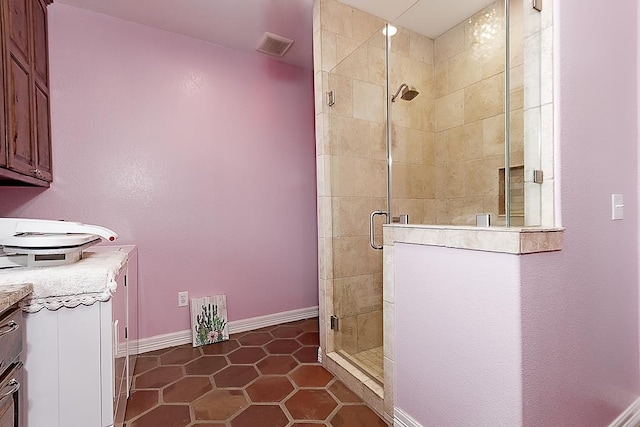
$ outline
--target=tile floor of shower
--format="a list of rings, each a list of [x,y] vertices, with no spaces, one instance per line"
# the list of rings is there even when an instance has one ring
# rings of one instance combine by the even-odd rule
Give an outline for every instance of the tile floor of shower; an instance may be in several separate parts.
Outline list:
[[[353,364],[370,377],[375,380],[381,385],[383,385],[384,378],[383,359],[384,357],[383,346],[378,347],[351,354],[342,350],[337,352],[347,359]]]

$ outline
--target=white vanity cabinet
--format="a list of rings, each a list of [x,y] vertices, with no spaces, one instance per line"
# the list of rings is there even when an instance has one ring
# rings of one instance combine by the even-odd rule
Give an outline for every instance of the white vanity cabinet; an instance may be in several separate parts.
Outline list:
[[[117,275],[117,288],[112,298],[104,302],[96,302],[90,305],[81,304],[74,308],[62,307],[56,310],[43,309],[35,313],[24,313],[26,324],[26,356],[25,361],[27,406],[26,417],[28,427],[99,427],[122,426],[137,352],[138,324],[137,309],[137,250],[135,246],[94,247],[90,251],[120,250],[127,253],[127,261]]]

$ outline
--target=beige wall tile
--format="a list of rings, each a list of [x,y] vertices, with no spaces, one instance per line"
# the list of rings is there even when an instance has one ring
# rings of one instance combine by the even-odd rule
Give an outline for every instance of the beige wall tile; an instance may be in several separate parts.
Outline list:
[[[476,225],[476,214],[483,213],[483,197],[473,197],[475,198],[451,199],[449,204],[450,216],[449,220],[451,224],[462,225]]]
[[[333,73],[329,74],[329,86],[328,91],[333,90],[335,94],[335,104],[327,109],[333,115],[338,115],[348,117],[353,117],[353,79]],[[320,94],[320,100],[322,107],[326,106],[326,92],[322,91]]]
[[[392,211],[393,215],[396,216],[403,214],[409,214],[409,223],[422,223],[425,213],[424,200],[422,197],[417,199],[398,199],[394,200],[396,207]]]
[[[337,292],[335,301],[339,304],[336,314],[340,317],[357,315],[374,311],[378,311],[382,309],[382,273],[374,274],[349,277],[340,279],[335,279],[334,284],[334,292]]]
[[[383,342],[382,317],[382,310],[372,312],[363,314],[357,316],[358,338],[358,351],[362,351],[382,346]]]
[[[427,64],[433,65],[434,61],[433,52],[433,40],[423,35],[414,32],[410,32],[410,44],[409,53],[411,58],[421,62]]]
[[[365,42],[377,33],[381,33],[385,23],[383,20],[370,14],[353,8],[352,16],[353,22],[352,37],[359,43]]]
[[[525,88],[522,87],[511,90],[510,106],[511,110],[522,109],[524,106],[524,89]]]
[[[424,224],[437,224],[436,217],[436,199],[424,199],[424,215],[423,219],[421,223]]]
[[[377,84],[384,87],[386,84],[386,74],[385,55],[385,51],[381,49],[370,46],[368,48],[368,69],[369,73],[368,82],[372,83]]]
[[[392,168],[392,192],[393,198],[409,198],[409,192],[407,183],[409,178],[408,177],[408,164],[405,163],[395,162]]]
[[[368,158],[376,160],[386,160],[387,155],[386,142],[386,123],[379,123],[371,122],[370,125],[369,149]]]
[[[482,62],[482,68],[483,78],[488,78],[497,74],[505,72],[505,50],[504,32],[502,31],[489,43],[475,48]]]
[[[352,37],[352,8],[341,3],[335,0],[321,0],[321,6],[320,18],[322,29],[347,37]]]
[[[336,334],[336,344],[335,342],[336,349],[341,349],[349,353],[358,353],[358,327],[357,316],[341,317],[340,320],[340,330],[338,334]]]
[[[466,164],[465,184],[466,196],[471,197],[477,197],[489,195],[498,195],[499,181],[499,169],[503,163],[500,158],[488,158],[486,159],[470,161]]]
[[[368,50],[365,46],[361,46],[334,67],[333,72],[343,76],[349,77],[356,80],[367,81],[369,76],[368,67]]]
[[[491,117],[504,112],[504,75],[500,74],[484,80],[483,80],[464,89],[464,117],[465,123],[469,123],[486,118]]]
[[[330,120],[330,135],[332,143],[332,153],[339,156],[360,157],[365,158],[369,151],[369,138],[370,132],[369,125],[369,121],[355,118],[345,117],[334,114]]]
[[[334,196],[356,196],[356,165],[355,158],[332,156],[331,159],[331,194]]]
[[[495,116],[487,118],[482,121],[483,125],[483,151],[485,156],[488,157],[499,155],[504,155],[505,149],[504,145],[505,141],[505,114],[500,114]]]
[[[386,161],[365,159],[355,159],[355,195],[359,196],[380,197],[386,197],[386,170],[387,168]]]
[[[366,50],[366,46],[362,46],[359,42],[348,37],[337,34],[336,37],[336,59],[337,63],[340,63],[350,55],[358,49]]]
[[[339,237],[369,236],[368,218],[371,211],[371,199],[367,197],[334,197],[332,205],[333,225],[333,235]]]
[[[420,94],[417,97],[410,101],[398,100],[398,102],[408,103],[409,114],[410,118],[410,127],[414,129],[430,132],[434,131],[435,125],[435,109],[434,100]]]
[[[451,58],[464,50],[465,46],[465,28],[463,23],[453,28],[434,40],[434,56],[435,64],[438,64],[447,59]]]
[[[451,216],[449,206],[449,199],[441,199],[435,199],[435,224],[440,225],[452,224],[451,219],[450,221]]]
[[[466,196],[465,195],[465,169],[463,164],[459,163],[455,163],[442,167],[436,167],[435,174],[436,180],[436,188],[435,195],[436,199],[446,199]]]
[[[449,93],[448,76],[448,62],[445,61],[435,65],[434,69],[435,75],[435,97],[438,98],[445,96]]]
[[[361,81],[355,80],[353,83],[353,116],[356,118],[366,120],[371,122],[384,123],[385,119],[385,97],[383,87],[381,86]]]
[[[432,165],[432,166],[436,164],[435,143],[435,132],[423,132],[423,153],[424,157],[423,164],[428,165]]]
[[[465,119],[465,91],[460,90],[435,100],[435,130],[439,131],[453,127],[458,126],[463,124]],[[476,98],[480,97],[480,94],[474,94],[474,98],[470,99],[477,103]],[[478,83],[479,85],[483,83]]]
[[[395,35],[391,39],[391,51],[406,57],[410,57],[410,31],[400,27]]]
[[[465,142],[467,159],[478,159],[484,157],[483,144],[483,140],[484,136],[483,131],[483,121],[477,121],[463,126],[463,138]]]
[[[522,108],[517,110],[511,111],[510,118],[510,152],[523,152],[524,148],[524,118]]]
[[[509,34],[510,46],[510,62],[512,67],[523,64],[524,60],[524,24],[522,21],[518,23],[511,23]]]
[[[465,50],[448,61],[448,73],[449,91],[455,91],[464,88],[478,82],[482,79],[482,68],[479,64],[478,58],[474,54],[472,50]]]
[[[320,44],[321,52],[321,71],[332,71],[337,63],[336,38],[336,34],[325,30],[321,30],[321,40]]]
[[[348,277],[378,273],[382,273],[382,252],[371,248],[369,242],[369,236],[364,237],[338,237],[333,239],[333,248],[334,278],[338,279]]]

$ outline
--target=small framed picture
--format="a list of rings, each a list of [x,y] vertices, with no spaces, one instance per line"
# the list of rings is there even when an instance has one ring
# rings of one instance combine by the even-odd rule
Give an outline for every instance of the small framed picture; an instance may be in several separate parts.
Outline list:
[[[229,340],[227,320],[226,295],[216,295],[214,296],[204,297],[191,299],[191,313],[192,339],[193,347],[196,347],[223,341]]]

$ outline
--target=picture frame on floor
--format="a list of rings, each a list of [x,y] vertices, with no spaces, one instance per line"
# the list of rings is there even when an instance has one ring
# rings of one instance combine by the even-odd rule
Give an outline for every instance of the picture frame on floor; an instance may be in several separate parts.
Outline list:
[[[197,347],[229,340],[228,324],[226,302],[226,295],[216,295],[191,299],[191,318],[192,340],[193,347]]]

